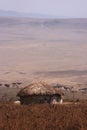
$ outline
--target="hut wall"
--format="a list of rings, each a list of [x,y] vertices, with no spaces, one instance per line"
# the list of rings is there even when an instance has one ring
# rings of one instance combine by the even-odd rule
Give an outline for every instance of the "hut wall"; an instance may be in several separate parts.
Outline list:
[[[42,103],[49,102],[50,98],[50,96],[46,96],[38,95],[30,95],[32,96],[28,96],[20,97],[20,100],[22,104],[35,104],[40,103],[38,104]]]
[[[58,100],[62,97],[59,95],[32,95],[30,96],[26,96],[20,97],[20,100],[22,104],[37,104],[46,103],[50,103],[53,97],[56,96],[57,101],[60,101]]]

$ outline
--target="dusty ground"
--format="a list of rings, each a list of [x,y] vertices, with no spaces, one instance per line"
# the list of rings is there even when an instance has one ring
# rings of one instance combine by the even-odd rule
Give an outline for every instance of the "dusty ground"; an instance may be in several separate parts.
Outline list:
[[[54,20],[49,20],[43,19],[45,20],[31,19],[4,18],[0,18],[0,71],[0,83],[3,82],[14,82],[21,81],[25,83],[25,84],[30,82],[33,80],[44,80],[48,82],[59,83],[76,86],[77,87],[80,83],[79,87],[87,87],[87,57],[86,59],[87,53],[87,19],[82,19]]]

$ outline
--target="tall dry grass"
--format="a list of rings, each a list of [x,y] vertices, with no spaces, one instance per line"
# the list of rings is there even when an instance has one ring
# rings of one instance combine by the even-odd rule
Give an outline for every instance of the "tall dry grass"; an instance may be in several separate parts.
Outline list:
[[[0,130],[87,130],[87,104],[81,104],[75,105],[77,104],[69,105],[51,105],[45,104],[39,105],[35,105],[23,106],[25,105],[18,106],[14,105],[11,103],[7,104],[0,104]]]

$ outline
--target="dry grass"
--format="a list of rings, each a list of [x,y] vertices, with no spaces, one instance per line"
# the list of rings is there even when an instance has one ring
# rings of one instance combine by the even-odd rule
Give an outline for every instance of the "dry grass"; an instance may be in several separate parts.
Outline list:
[[[36,105],[22,106],[24,105],[18,106],[16,106],[11,103],[12,104],[8,104],[4,103],[6,104],[0,104],[0,130],[87,130],[87,104],[82,104],[74,105],[76,104],[66,105],[47,105],[49,104]]]

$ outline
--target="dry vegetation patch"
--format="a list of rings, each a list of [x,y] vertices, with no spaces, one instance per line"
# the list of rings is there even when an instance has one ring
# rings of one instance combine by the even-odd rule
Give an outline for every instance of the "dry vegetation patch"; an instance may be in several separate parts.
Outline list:
[[[19,106],[16,106],[11,103],[12,104],[0,104],[0,130],[87,130],[87,104],[81,104],[73,105],[75,104],[65,105],[51,105],[47,104],[37,105],[31,105],[27,106],[23,105]]]

